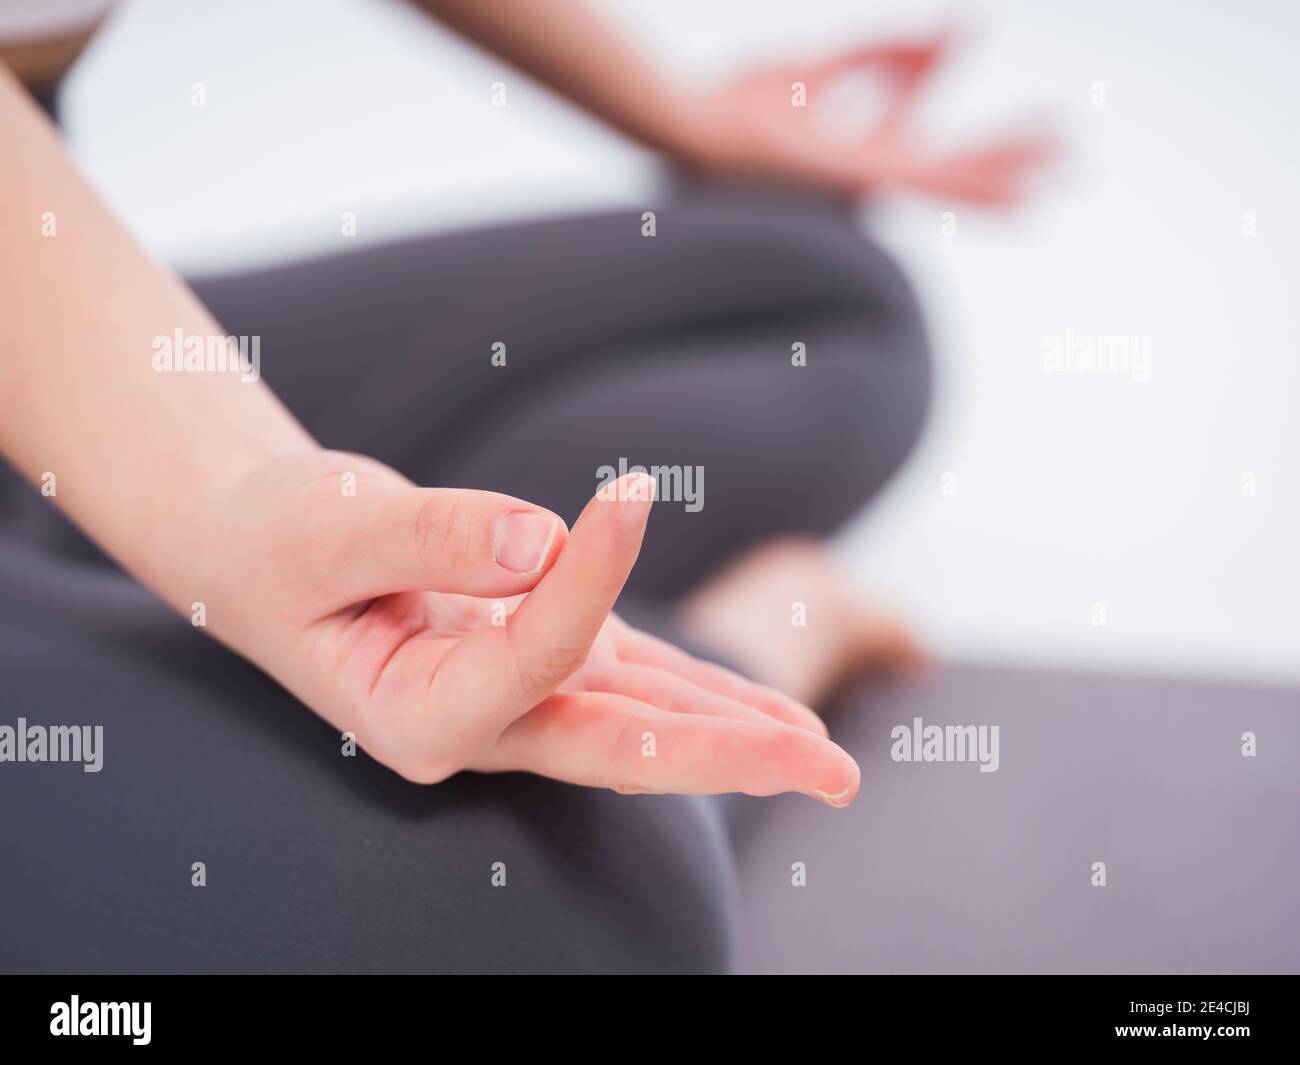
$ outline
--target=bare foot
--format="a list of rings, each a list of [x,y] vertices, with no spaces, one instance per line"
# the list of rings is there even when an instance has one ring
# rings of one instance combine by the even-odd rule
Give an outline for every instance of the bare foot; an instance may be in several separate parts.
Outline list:
[[[848,585],[848,581],[826,544],[810,539],[783,538],[757,545],[688,596],[682,603],[682,614],[688,633],[727,657],[753,677],[817,708],[850,679],[871,674],[895,675],[919,672],[926,664],[925,654],[904,626],[895,619],[864,604]]]

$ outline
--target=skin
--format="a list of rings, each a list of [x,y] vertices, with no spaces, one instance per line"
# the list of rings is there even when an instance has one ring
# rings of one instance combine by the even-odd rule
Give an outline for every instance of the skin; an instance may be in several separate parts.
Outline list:
[[[858,769],[808,708],[633,630],[610,613],[636,557],[652,503],[644,483],[619,482],[609,498],[594,498],[570,534],[558,517],[525,501],[488,492],[419,488],[373,459],[321,449],[261,382],[218,373],[159,374],[152,369],[152,339],[180,329],[194,337],[223,332],[187,289],[138,250],[65,160],[54,131],[10,76],[0,71],[0,142],[10,146],[0,178],[0,223],[9,236],[0,252],[0,286],[8,295],[0,329],[0,452],[35,484],[55,474],[55,503],[138,578],[184,615],[203,603],[208,633],[255,663],[381,762],[414,782],[435,783],[463,769],[533,771],[563,780],[627,792],[799,792],[843,806],[858,790]],[[518,515],[533,516],[547,535],[508,536]],[[57,236],[40,235],[47,211],[57,220]],[[643,755],[652,732],[655,755]]]
[[[480,45],[510,61],[623,132],[712,177],[797,187],[843,198],[890,191],[921,194],[954,203],[1006,207],[1024,198],[1030,180],[1057,155],[1056,139],[1042,132],[1012,133],[958,148],[930,146],[912,121],[924,87],[957,45],[959,36],[948,28],[927,37],[855,45],[828,56],[752,67],[719,86],[683,86],[663,77],[634,47],[577,0],[421,0],[418,5]],[[886,110],[864,137],[845,138],[833,136],[815,118],[815,103],[841,78],[861,72],[882,77],[889,90]],[[792,85],[805,85],[809,107],[791,106]]]
[[[381,762],[410,780],[432,784],[462,770],[520,770],[624,792],[805,794],[834,806],[848,805],[858,790],[859,770],[807,706],[630,628],[610,612],[636,558],[652,504],[648,481],[624,480],[608,498],[594,498],[570,532],[556,516],[525,501],[487,492],[422,488],[367,457],[324,450],[262,384],[219,373],[156,374],[150,362],[154,337],[225,335],[187,288],[138,249],[69,165],[53,129],[7,71],[0,69],[0,228],[0,288],[8,297],[0,325],[0,453],[35,484],[56,475],[54,503],[134,575],[185,616],[201,602],[210,635],[253,662]],[[1041,149],[1001,143],[961,162],[920,154],[904,130],[914,94],[947,45],[941,40],[878,46],[804,66],[761,69],[703,95],[667,83],[627,44],[576,2],[517,0],[440,0],[423,6],[629,134],[715,176],[763,180],[849,196],[892,184],[988,202],[1008,201]],[[881,67],[897,85],[894,105],[868,141],[853,147],[826,141],[789,102],[790,80],[803,80],[811,91],[862,65]],[[42,236],[42,223],[53,215],[58,235]]]
[[[811,706],[830,707],[843,686],[867,678],[902,680],[923,676],[929,665],[928,657],[905,626],[889,614],[862,601],[823,542],[805,537],[774,537],[752,547],[687,595],[679,606],[679,620],[694,641],[721,654],[749,675],[792,695]],[[790,603],[802,602],[806,609],[800,627],[791,626]]]

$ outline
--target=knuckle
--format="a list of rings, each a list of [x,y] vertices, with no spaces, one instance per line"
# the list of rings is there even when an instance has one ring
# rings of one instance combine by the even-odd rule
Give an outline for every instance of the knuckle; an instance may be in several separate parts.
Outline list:
[[[410,746],[391,766],[403,777],[415,783],[430,785],[441,783],[470,766],[472,759],[467,742],[439,742],[431,750],[427,744],[424,749],[411,751]]]
[[[457,496],[431,495],[420,505],[414,520],[415,555],[421,567],[426,570],[435,570],[464,565],[471,557],[475,525],[473,509]]]
[[[765,743],[767,760],[778,765],[801,765],[809,761],[812,752],[808,739],[811,735],[790,727],[774,728]]]
[[[431,785],[443,782],[471,765],[474,753],[469,737],[430,727],[428,706],[412,707],[412,713],[401,713],[392,705],[383,706],[372,703],[357,717],[357,732],[360,745],[375,759],[411,783]]]
[[[614,734],[606,751],[602,769],[598,776],[598,785],[622,794],[636,794],[644,790],[631,779],[633,775],[628,769],[635,764],[628,753],[633,743],[638,743],[645,724],[638,718],[629,715]]]
[[[406,764],[393,767],[398,774],[410,782],[423,785],[432,785],[440,783],[454,775],[458,769],[441,760],[428,761],[420,760],[410,764]]]
[[[531,690],[553,687],[566,679],[579,669],[586,660],[588,649],[585,644],[560,644],[536,650],[527,655],[519,664],[523,682]]]

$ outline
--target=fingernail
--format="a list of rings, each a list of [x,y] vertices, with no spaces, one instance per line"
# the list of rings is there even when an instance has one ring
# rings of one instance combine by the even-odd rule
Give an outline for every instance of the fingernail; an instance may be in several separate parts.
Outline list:
[[[835,795],[831,795],[821,790],[814,789],[812,795],[820,801],[835,808],[845,808],[849,803],[849,795],[852,789],[851,785]]]
[[[628,476],[625,482],[619,517],[621,527],[626,531],[638,530],[645,522],[655,499],[657,484],[655,480],[645,473],[636,473]]]
[[[524,511],[513,511],[502,516],[497,523],[493,547],[493,557],[498,564],[517,573],[531,575],[538,574],[550,551],[559,528],[559,520],[556,516]]]

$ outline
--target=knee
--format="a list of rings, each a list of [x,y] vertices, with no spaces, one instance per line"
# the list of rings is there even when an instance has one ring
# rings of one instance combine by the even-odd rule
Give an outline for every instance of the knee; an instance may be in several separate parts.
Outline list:
[[[734,876],[729,850],[700,799],[681,796],[628,797],[522,776],[464,780],[474,793],[490,789],[505,805],[471,803],[467,818],[482,822],[465,832],[474,842],[460,848],[473,873],[457,892],[461,940],[474,928],[471,947],[449,952],[446,927],[432,933],[434,956],[461,955],[473,970],[503,972],[657,973],[719,973],[731,969],[736,908]]]
[[[324,886],[316,914],[334,914],[321,954],[300,967],[403,972],[548,973],[707,973],[727,971],[731,967],[734,878],[729,851],[695,798],[679,796],[626,797],[521,774],[484,776],[466,773],[429,790],[395,781],[396,803],[348,809],[332,822],[334,832],[351,821],[350,834],[369,843],[364,871],[346,861],[322,879],[322,885],[348,885],[339,891]],[[373,914],[361,936],[347,914],[359,910]],[[318,865],[330,866],[336,846],[321,840]]]
[[[934,392],[934,368],[931,346],[922,311],[912,284],[893,256],[863,232],[852,233],[851,295],[842,305],[843,326],[842,355],[835,368],[842,377],[840,384],[861,406],[858,438],[871,456],[860,455],[859,459],[876,458],[867,465],[879,466],[882,460],[891,470],[902,464],[920,439],[931,410]]]
[[[873,434],[870,444],[901,462],[919,439],[931,406],[933,377],[930,345],[921,309],[911,283],[893,256],[867,235],[852,211],[842,205],[784,195],[751,193],[721,199],[705,197],[692,202],[702,228],[714,227],[709,244],[713,254],[743,264],[746,278],[780,278],[780,295],[754,309],[759,316],[779,315],[786,330],[803,328],[823,340],[820,364],[837,395],[852,397],[863,418],[885,421],[889,434]]]
[[[0,807],[32,810],[30,821],[12,841],[16,862],[43,870],[41,878],[0,878],[0,907],[30,915],[32,927],[58,929],[51,937],[20,937],[3,962],[21,969],[76,970],[103,964],[120,971],[207,972],[715,972],[730,967],[735,876],[727,844],[697,798],[681,796],[624,797],[522,774],[462,774],[433,788],[410,784],[368,758],[340,758],[339,736],[258,675],[208,644],[194,643],[171,620],[147,627],[161,609],[140,590],[113,616],[116,627],[138,597],[143,632],[188,669],[158,669],[83,631],[72,667],[52,671],[11,632],[9,654],[0,663],[33,697],[29,715],[52,714],[97,684],[116,698],[100,709],[113,734],[104,773],[0,773]],[[112,906],[118,919],[105,927],[98,908],[83,905],[88,891]],[[81,855],[103,851],[115,857],[86,866]],[[32,644],[57,649],[61,643],[38,631]],[[205,883],[190,880],[194,860],[204,863]],[[186,714],[163,714],[166,705],[185,705]]]
[[[875,313],[872,321],[863,323],[858,339],[858,351],[861,361],[878,360],[881,365],[865,369],[859,377],[859,388],[883,386],[890,408],[887,422],[890,430],[887,448],[900,465],[916,446],[928,421],[933,406],[935,378],[933,352],[920,305],[910,282],[893,258],[876,244],[864,239],[863,256],[869,265],[868,274],[874,279]]]
[[[837,484],[843,496],[831,521],[844,521],[876,495],[909,458],[922,437],[933,407],[935,374],[932,353],[920,306],[904,273],[887,253],[862,236],[856,239],[857,297],[807,319],[807,416],[799,421],[813,454],[837,473]]]

